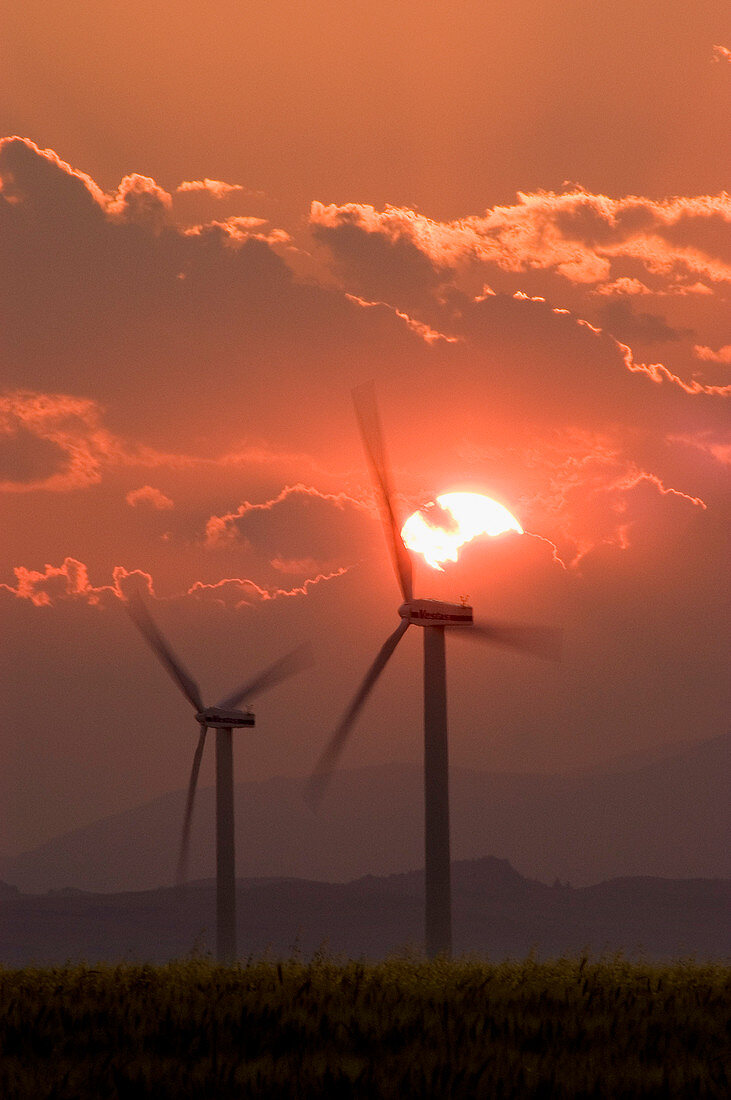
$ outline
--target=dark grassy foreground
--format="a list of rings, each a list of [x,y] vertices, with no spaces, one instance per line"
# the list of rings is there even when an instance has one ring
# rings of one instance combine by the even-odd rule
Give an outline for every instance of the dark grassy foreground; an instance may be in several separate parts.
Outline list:
[[[574,960],[507,962],[393,960],[375,965],[321,959],[312,963],[256,961],[227,969],[198,959],[159,967],[129,965],[48,969],[0,970],[0,1095],[8,1100],[145,1098],[322,1097],[396,1098],[601,1097],[726,1097],[729,1093],[728,1066],[724,1062],[729,1036],[729,970],[723,966],[686,963],[665,966],[613,961]]]

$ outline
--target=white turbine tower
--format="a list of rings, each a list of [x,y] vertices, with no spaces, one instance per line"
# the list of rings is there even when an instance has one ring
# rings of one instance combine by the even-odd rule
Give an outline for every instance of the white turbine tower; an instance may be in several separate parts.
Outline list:
[[[474,624],[472,607],[413,597],[412,562],[395,517],[391,485],[373,384],[367,384],[352,391],[363,443],[377,490],[387,537],[404,601],[398,609],[401,622],[384,643],[318,761],[310,781],[313,798],[319,801],[356,719],[393,652],[411,624],[424,630],[424,798],[425,810],[425,940],[428,957],[451,953],[451,901],[445,634],[446,629],[469,630],[471,637],[548,658],[559,659],[562,632],[548,627],[492,623]]]
[[[188,861],[190,830],[201,761],[208,729],[216,729],[216,949],[218,960],[230,963],[236,956],[236,915],[232,729],[255,726],[255,717],[251,709],[238,709],[244,700],[250,701],[257,695],[281,682],[301,669],[307,662],[305,649],[301,648],[291,652],[236,690],[215,706],[204,707],[198,687],[160,632],[139,595],[133,595],[128,602],[129,613],[148,644],[194,708],[196,720],[201,727],[188,787],[179,858],[175,881],[179,885],[185,881]]]

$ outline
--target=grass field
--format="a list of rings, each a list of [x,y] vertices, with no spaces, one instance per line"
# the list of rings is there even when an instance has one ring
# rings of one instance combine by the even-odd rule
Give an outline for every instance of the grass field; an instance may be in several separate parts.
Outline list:
[[[155,1098],[210,1100],[232,1097],[424,1098],[579,1097],[728,1097],[729,968],[688,962],[664,966],[613,960],[565,959],[549,962],[423,961],[405,958],[372,965],[323,959],[313,962],[258,960],[228,968],[198,959],[157,967],[131,965],[0,971],[0,1095],[7,1100],[101,1100]]]

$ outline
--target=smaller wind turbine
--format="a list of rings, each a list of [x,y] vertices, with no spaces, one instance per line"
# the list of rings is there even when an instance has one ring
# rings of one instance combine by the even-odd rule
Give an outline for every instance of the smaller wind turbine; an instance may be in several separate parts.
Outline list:
[[[309,783],[314,802],[319,802],[355,721],[403,635],[412,624],[423,628],[424,652],[424,787],[425,816],[425,949],[430,957],[451,952],[451,896],[445,631],[466,630],[472,638],[557,660],[560,651],[561,631],[549,627],[495,623],[474,624],[472,608],[465,601],[457,605],[431,599],[414,598],[412,562],[395,517],[392,490],[373,383],[368,383],[352,391],[362,440],[378,495],[386,535],[404,602],[397,609],[401,622],[383,644],[354,697],[319,758]]]
[[[208,728],[216,730],[216,874],[217,956],[221,962],[231,962],[236,956],[236,915],[232,729],[255,726],[255,717],[251,709],[238,709],[244,700],[250,701],[256,696],[283,681],[308,664],[305,646],[294,650],[234,691],[215,706],[204,707],[198,687],[157,627],[140,595],[135,593],[129,598],[128,609],[132,619],[153,651],[195,710],[195,719],[201,727],[188,787],[179,858],[175,882],[179,885],[185,881],[188,863],[190,832],[199,772]]]

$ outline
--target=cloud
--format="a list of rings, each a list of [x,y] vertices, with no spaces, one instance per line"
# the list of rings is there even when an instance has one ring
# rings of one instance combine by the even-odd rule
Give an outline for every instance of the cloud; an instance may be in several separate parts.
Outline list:
[[[233,193],[245,191],[244,186],[237,184],[229,184],[219,180],[205,178],[201,180],[189,180],[181,182],[176,189],[177,193],[192,192],[204,192],[219,200],[227,197]]]
[[[106,210],[111,219],[145,228],[155,233],[161,232],[166,222],[171,205],[171,196],[152,179],[135,173],[123,178],[114,196],[106,200]]]
[[[33,142],[25,138],[13,136],[0,140],[0,195],[12,207],[25,206],[32,216],[44,222],[56,221],[59,215],[77,221],[82,217],[103,215],[108,198],[89,175],[73,168],[50,149],[42,150]]]
[[[580,430],[552,433],[550,439],[536,440],[535,448],[521,447],[513,454],[503,452],[503,462],[514,460],[523,466],[524,493],[514,507],[524,526],[550,536],[557,560],[581,576],[584,570],[586,556],[598,548],[612,546],[621,552],[630,549],[637,539],[644,540],[646,528],[661,501],[664,521],[679,523],[693,510],[707,511],[707,503],[699,496],[666,482],[654,472],[627,454],[622,430],[618,428],[612,433]],[[502,448],[497,448],[494,456],[489,452],[484,458],[497,460]],[[644,503],[640,510],[636,503],[639,498]]]
[[[322,583],[333,580],[344,575],[348,570],[341,568],[327,574],[320,573],[289,589],[275,587],[271,588],[263,588],[252,581],[239,578],[226,578],[213,583],[196,582],[188,591],[187,595],[199,601],[216,604],[234,610],[250,607],[265,601],[306,596],[313,587]]]
[[[82,488],[100,482],[103,464],[119,460],[121,453],[120,442],[102,427],[100,407],[93,401],[62,394],[46,394],[17,391],[0,395],[0,456],[5,455],[4,467],[11,476],[0,481],[0,492],[28,492],[41,490],[62,492]]]
[[[402,311],[395,308],[382,301],[369,301],[352,294],[347,294],[347,299],[366,309],[381,309],[392,313],[404,322],[411,330],[428,344],[432,344],[438,341],[444,341],[448,343],[457,343],[461,337],[446,334],[436,330],[429,325],[419,321]]]
[[[213,220],[203,224],[193,225],[185,230],[185,235],[189,237],[201,236],[217,229],[223,234],[222,241],[227,240],[233,244],[253,240],[261,241],[274,245],[288,245],[292,239],[289,233],[279,228],[273,228],[267,232],[262,232],[262,227],[268,224],[267,219],[251,216],[232,216],[222,221]]]
[[[712,296],[713,292],[712,288],[706,284],[699,282],[691,284],[676,283],[669,286],[663,293],[668,295],[683,296],[697,295]]]
[[[327,232],[327,243],[343,263],[344,293],[297,281],[271,244],[275,230],[262,234],[258,219],[233,219],[185,230],[160,220],[166,194],[146,177],[131,175],[113,198],[55,156],[14,138],[0,147],[0,170],[14,200],[0,205],[0,239],[5,231],[20,261],[14,273],[18,286],[34,285],[33,299],[15,293],[1,301],[10,322],[0,335],[9,375],[43,384],[62,375],[69,390],[113,403],[118,424],[168,440],[198,433],[203,420],[225,436],[245,431],[247,448],[310,452],[340,445],[328,434],[313,448],[308,423],[343,408],[342,394],[368,371],[390,379],[396,371],[428,376],[436,368],[449,378],[481,361],[488,386],[502,374],[495,360],[501,342],[532,328],[543,341],[557,339],[546,294],[528,293],[533,316],[510,314],[500,294],[491,296],[493,331],[474,325],[475,308],[454,290],[460,265],[483,260],[502,272],[556,271],[564,263],[593,264],[592,253],[604,261],[612,250],[682,227],[696,257],[711,247],[700,229],[713,226],[712,241],[729,208],[720,199],[614,200],[580,191],[522,195],[514,206],[493,208],[482,217],[442,224],[408,209],[313,204],[313,230]],[[630,352],[628,334],[615,351],[631,370],[697,388],[667,364],[643,364]],[[624,288],[679,290],[676,269],[647,282],[626,274]],[[567,360],[565,369],[552,368],[558,405],[563,386],[576,396],[576,363]],[[644,338],[686,330],[647,313],[641,317]],[[284,421],[280,409],[296,392],[309,408],[308,415]],[[125,208],[142,197],[140,221],[132,225],[109,211]],[[70,192],[75,196],[76,228],[71,241],[63,208]],[[175,423],[159,412],[161,394],[175,392]],[[34,194],[48,195],[47,220],[38,219]],[[364,295],[358,287],[378,283],[386,293]],[[48,260],[48,234],[62,245]],[[685,256],[688,248],[665,241],[665,246]],[[280,398],[271,401],[274,378]],[[159,445],[147,452],[169,453]],[[370,257],[364,243],[376,247]]]
[[[692,330],[672,328],[662,316],[647,312],[634,312],[625,300],[618,299],[607,303],[600,309],[600,317],[604,326],[617,335],[621,335],[623,340],[631,340],[646,343],[660,343],[673,342],[693,335]]]
[[[294,575],[304,575],[316,573],[320,564],[311,558],[305,559],[287,559],[276,557],[271,560],[272,567],[283,574]]]
[[[366,204],[311,204],[310,221],[315,236],[331,249],[340,268],[361,281],[366,268],[373,280],[386,248],[397,269],[410,266],[410,283],[433,288],[444,281],[445,270],[481,264],[516,273],[548,268],[572,284],[606,284],[617,265],[629,261],[637,263],[662,286],[678,276],[705,279],[713,283],[731,281],[731,255],[724,243],[731,225],[731,196],[725,194],[656,200],[632,195],[617,199],[576,188],[568,192],[519,192],[515,205],[490,207],[484,214],[441,223],[407,208],[387,206],[381,212]],[[392,300],[384,283],[378,289],[371,286],[369,296]],[[630,277],[618,270],[616,278]]]
[[[107,605],[112,601],[125,598],[132,591],[142,590],[151,596],[154,594],[151,576],[140,570],[127,571],[123,566],[114,567],[111,584],[95,586],[89,581],[88,569],[85,564],[71,557],[66,557],[61,566],[46,565],[43,572],[19,566],[14,569],[17,583],[15,587],[0,583],[0,593],[28,601],[38,607],[51,607],[60,601],[77,600],[97,607]]]
[[[24,566],[14,567],[15,586],[0,582],[0,595],[26,601],[39,608],[49,608],[68,601],[75,601],[99,608],[112,606],[119,600],[125,601],[132,593],[142,592],[151,600],[158,599],[151,575],[143,570],[128,570],[122,566],[113,567],[111,583],[95,586],[90,582],[87,565],[68,556],[59,567],[47,563],[42,571],[29,569]],[[291,588],[276,586],[264,587],[249,579],[239,578],[225,578],[212,583],[196,581],[186,590],[170,597],[179,601],[189,599],[217,604],[236,611],[265,601],[306,596],[313,587],[342,576],[348,571],[344,567],[327,574],[317,573]]]
[[[713,56],[712,60],[717,63],[724,61],[731,62],[731,51],[725,47],[720,45],[713,45]]]
[[[58,444],[50,440],[40,438],[21,424],[13,424],[6,422],[0,430],[0,491],[17,491],[36,489],[61,472],[65,465],[66,453]]]
[[[230,357],[246,347],[250,370],[262,359],[261,343],[270,340],[270,315],[278,300],[288,296],[299,314],[311,304],[312,290],[296,290],[291,273],[269,244],[285,245],[289,235],[274,228],[262,233],[263,219],[236,218],[188,231],[170,223],[170,196],[150,178],[136,174],[126,176],[115,193],[107,195],[87,175],[75,171],[58,156],[18,137],[0,141],[0,250],[14,257],[12,276],[0,285],[0,309],[5,320],[0,338],[6,378],[12,388],[70,392],[118,402],[132,399],[138,407],[134,419],[140,423],[140,401],[149,402],[149,376],[156,376],[155,392],[178,387],[180,401],[191,397],[199,411],[211,391],[211,368],[202,373],[196,395],[177,383],[203,361],[215,362],[218,381],[235,379]]]
[[[282,506],[311,507],[320,509],[325,506],[342,512],[347,508],[358,508],[362,507],[358,501],[344,492],[334,494],[324,493],[313,487],[302,484],[284,487],[276,497],[258,504],[247,501],[241,504],[235,512],[211,517],[207,525],[206,533],[207,541],[212,546],[231,541],[248,521],[247,517],[279,512]]]
[[[726,439],[715,438],[708,432],[707,434],[685,435],[674,436],[669,441],[673,444],[679,444],[696,449],[709,456],[723,465],[731,465],[731,442]]]
[[[425,296],[435,296],[458,257],[458,248],[449,248],[447,234],[439,235],[438,225],[409,211],[388,207],[381,215],[371,206],[357,204],[327,205],[314,201],[310,211],[310,226],[315,239],[329,249],[345,285],[359,297],[368,300],[382,300],[408,309],[421,303]]]
[[[605,296],[610,296],[619,295],[624,296],[651,295],[653,292],[644,283],[637,279],[622,276],[611,282],[598,285],[593,290],[594,294]]]
[[[723,385],[713,385],[705,384],[695,379],[689,382],[682,379],[673,373],[662,363],[655,363],[649,364],[637,362],[634,358],[632,349],[616,340],[618,348],[622,351],[623,358],[628,370],[635,372],[641,372],[658,384],[670,383],[679,387],[688,394],[703,394],[727,397],[731,394],[731,384]]]
[[[135,173],[124,176],[114,194],[106,194],[89,175],[73,168],[50,149],[42,150],[29,139],[14,136],[0,139],[0,196],[12,207],[21,207],[43,223],[58,222],[60,214],[70,220],[69,229],[90,217],[106,216],[111,221],[141,225],[158,231],[171,204],[171,196],[151,178]]]
[[[649,295],[657,297],[681,297],[697,295],[713,296],[714,292],[711,286],[701,282],[689,283],[679,282],[671,282],[663,286],[655,286],[653,290],[636,278],[620,277],[610,283],[598,285],[591,290],[592,294],[600,296],[628,296]]]
[[[209,549],[232,549],[244,546],[258,561],[267,563],[279,572],[318,573],[331,574],[356,562],[363,547],[369,543],[374,527],[367,504],[346,493],[325,493],[311,486],[299,485],[287,486],[275,497],[260,504],[245,502],[232,512],[211,516],[206,525],[206,544]]]
[[[540,393],[545,403],[545,416],[559,417],[562,402],[565,415],[594,415],[610,396],[618,404],[615,412],[640,402],[652,422],[659,423],[674,398],[669,395],[676,389],[688,394],[703,394],[723,399],[731,393],[731,386],[705,384],[694,377],[684,378],[662,362],[646,363],[636,357],[632,347],[601,327],[563,307],[551,306],[544,297],[517,291],[509,299],[503,295],[485,295],[461,307],[461,327],[467,347],[477,344],[482,350],[492,343],[490,382],[518,388],[526,411],[539,415],[533,399]],[[641,376],[658,384],[663,392],[651,409],[646,404],[654,400],[647,391],[641,391],[629,383],[625,372]],[[619,315],[632,322],[634,318],[620,302],[613,307]],[[653,333],[665,332],[664,326],[649,317]],[[550,386],[542,376],[544,369],[551,371]],[[522,344],[522,361],[517,358]]]
[[[137,489],[129,491],[126,495],[125,500],[130,506],[135,507],[141,505],[147,505],[158,510],[165,510],[172,509],[174,505],[173,501],[160,490],[149,485],[145,485]]]
[[[94,400],[71,395],[22,391],[0,392],[0,491],[29,493],[38,491],[71,492],[98,484],[108,470],[129,467],[167,467],[171,469],[196,469],[275,465],[287,457],[262,448],[243,449],[211,457],[163,451],[128,440],[112,433],[104,426],[104,409]],[[173,507],[160,491],[148,485],[128,491],[126,499],[129,504],[147,503],[159,508]]]
[[[716,350],[706,346],[700,345],[695,345],[693,351],[697,358],[706,361],[718,363],[731,363],[731,345],[725,345]]]

